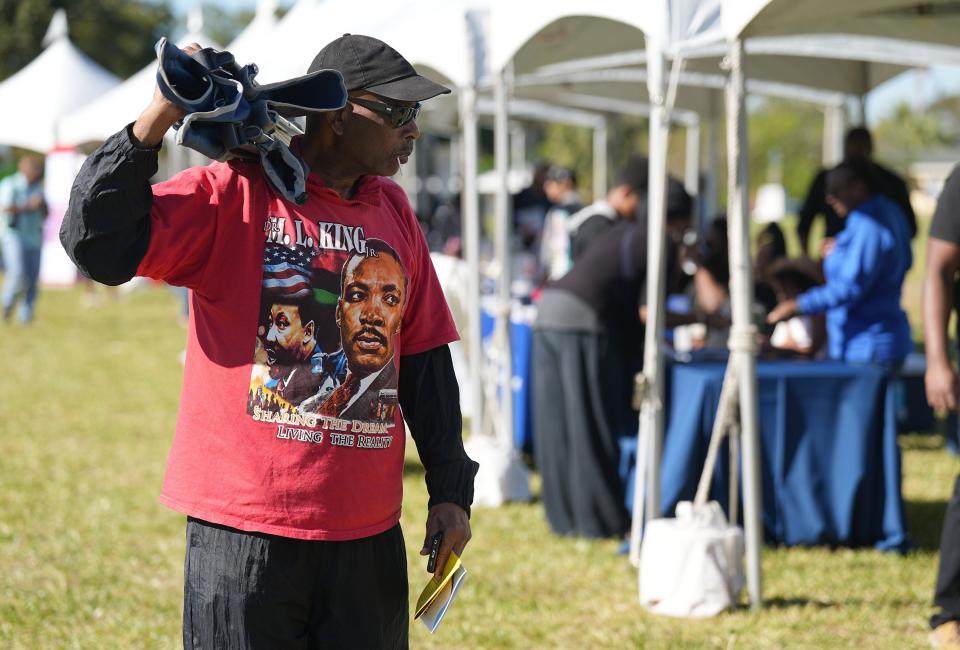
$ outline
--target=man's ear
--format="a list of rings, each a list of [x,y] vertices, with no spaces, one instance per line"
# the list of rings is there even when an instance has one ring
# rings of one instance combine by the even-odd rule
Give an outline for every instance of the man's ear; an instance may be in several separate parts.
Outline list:
[[[332,131],[338,135],[343,135],[346,125],[352,116],[352,106],[348,103],[342,109],[327,112],[325,116]]]
[[[304,339],[310,339],[314,338],[315,330],[315,321],[310,320],[304,328]]]
[[[342,299],[338,300],[335,312],[335,321],[338,327],[342,327],[343,314],[342,309]]]

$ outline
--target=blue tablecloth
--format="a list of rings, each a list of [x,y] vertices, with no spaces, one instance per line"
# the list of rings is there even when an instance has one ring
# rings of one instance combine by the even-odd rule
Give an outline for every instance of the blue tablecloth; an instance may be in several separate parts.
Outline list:
[[[532,393],[530,389],[532,342],[532,326],[529,313],[524,317],[517,315],[512,317],[510,330],[512,363],[513,423],[514,444],[517,449],[532,453],[533,432],[532,425]],[[484,309],[481,313],[481,334],[486,351],[495,325],[495,318]]]
[[[900,487],[901,473],[900,454],[896,438],[896,397],[881,369],[828,362],[759,362],[757,368],[759,395],[764,532],[766,541],[791,545],[828,545],[873,546],[885,550],[906,550],[907,538]],[[662,463],[662,512],[672,516],[677,501],[693,499],[706,454],[721,387],[724,365],[720,363],[673,364],[670,373],[669,413]],[[715,474],[711,497],[727,505],[728,454],[724,448]]]
[[[886,550],[907,548],[907,540],[900,487],[900,455],[896,440],[899,419],[900,431],[932,430],[932,415],[922,397],[922,369],[912,372],[907,364],[899,399],[880,369],[825,361],[757,362],[762,456],[764,526],[766,542],[794,545],[824,544],[875,547]],[[672,514],[678,500],[693,499],[705,456],[721,387],[724,363],[673,364],[668,372],[668,413],[662,465],[662,512]],[[514,437],[516,448],[530,451],[533,442],[530,379],[532,329],[528,319],[513,319],[511,325],[513,379]],[[720,458],[712,495],[726,507],[728,456],[725,449]],[[624,438],[623,476],[631,475],[636,437]],[[494,318],[484,312],[482,327],[485,340],[492,333]],[[632,497],[633,489],[628,485],[627,498]]]

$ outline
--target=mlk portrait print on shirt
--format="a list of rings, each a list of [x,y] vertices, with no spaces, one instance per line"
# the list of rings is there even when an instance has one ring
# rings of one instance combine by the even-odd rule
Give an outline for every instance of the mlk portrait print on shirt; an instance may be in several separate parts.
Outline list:
[[[320,222],[318,241],[304,235],[300,222],[295,220],[295,236],[285,234],[281,217],[268,220],[268,234],[264,252],[260,308],[247,411],[256,420],[318,427],[321,420],[370,424],[353,430],[380,433],[393,426],[397,407],[397,377],[395,353],[407,292],[407,278],[396,251],[384,241],[365,237],[362,228]]]

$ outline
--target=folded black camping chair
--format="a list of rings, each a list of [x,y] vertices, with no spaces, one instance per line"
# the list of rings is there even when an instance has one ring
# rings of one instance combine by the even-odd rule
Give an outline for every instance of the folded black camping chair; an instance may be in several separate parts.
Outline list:
[[[254,80],[259,68],[254,64],[239,66],[230,52],[205,48],[190,56],[162,37],[156,47],[159,62],[157,80],[160,90],[167,99],[188,112],[175,126],[177,143],[195,150],[213,159],[222,161],[235,157],[258,158],[271,185],[283,198],[302,204],[306,199],[307,164],[289,147],[291,138],[302,133],[300,129],[288,119],[342,108],[346,104],[347,94],[340,72],[332,70],[319,70],[291,80],[261,85]]]

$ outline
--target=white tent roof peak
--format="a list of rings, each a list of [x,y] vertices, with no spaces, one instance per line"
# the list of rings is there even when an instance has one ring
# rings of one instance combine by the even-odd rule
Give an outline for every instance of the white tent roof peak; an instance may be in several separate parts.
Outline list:
[[[0,124],[0,143],[43,152],[48,151],[58,144],[64,144],[63,139],[58,137],[58,124],[61,118],[105,93],[119,83],[119,79],[78,50],[68,38],[62,37],[50,44],[38,57],[0,84],[0,103],[4,108],[4,119]]]
[[[203,12],[202,5],[198,4],[190,10],[187,16],[187,31],[190,33],[202,33],[204,20],[203,19]]]
[[[278,0],[257,0],[255,19],[262,17],[275,17],[278,6]]]
[[[256,59],[257,52],[263,48],[265,43],[277,42],[272,37],[272,33],[278,23],[276,12],[278,5],[277,0],[258,0],[256,12],[249,24],[224,48],[231,52],[235,57],[238,63],[243,64],[253,62],[260,63]]]
[[[85,142],[104,140],[128,122],[134,119],[148,103],[156,83],[157,63],[155,59],[122,83],[106,92],[100,92],[88,103],[66,115],[59,126],[59,136],[64,144],[77,144]],[[177,46],[182,48],[195,41],[203,47],[224,48],[202,33],[191,32],[177,39]]]
[[[58,40],[63,39],[68,37],[69,29],[66,11],[61,8],[56,10],[52,18],[47,31],[43,39],[42,44],[46,47]]]

